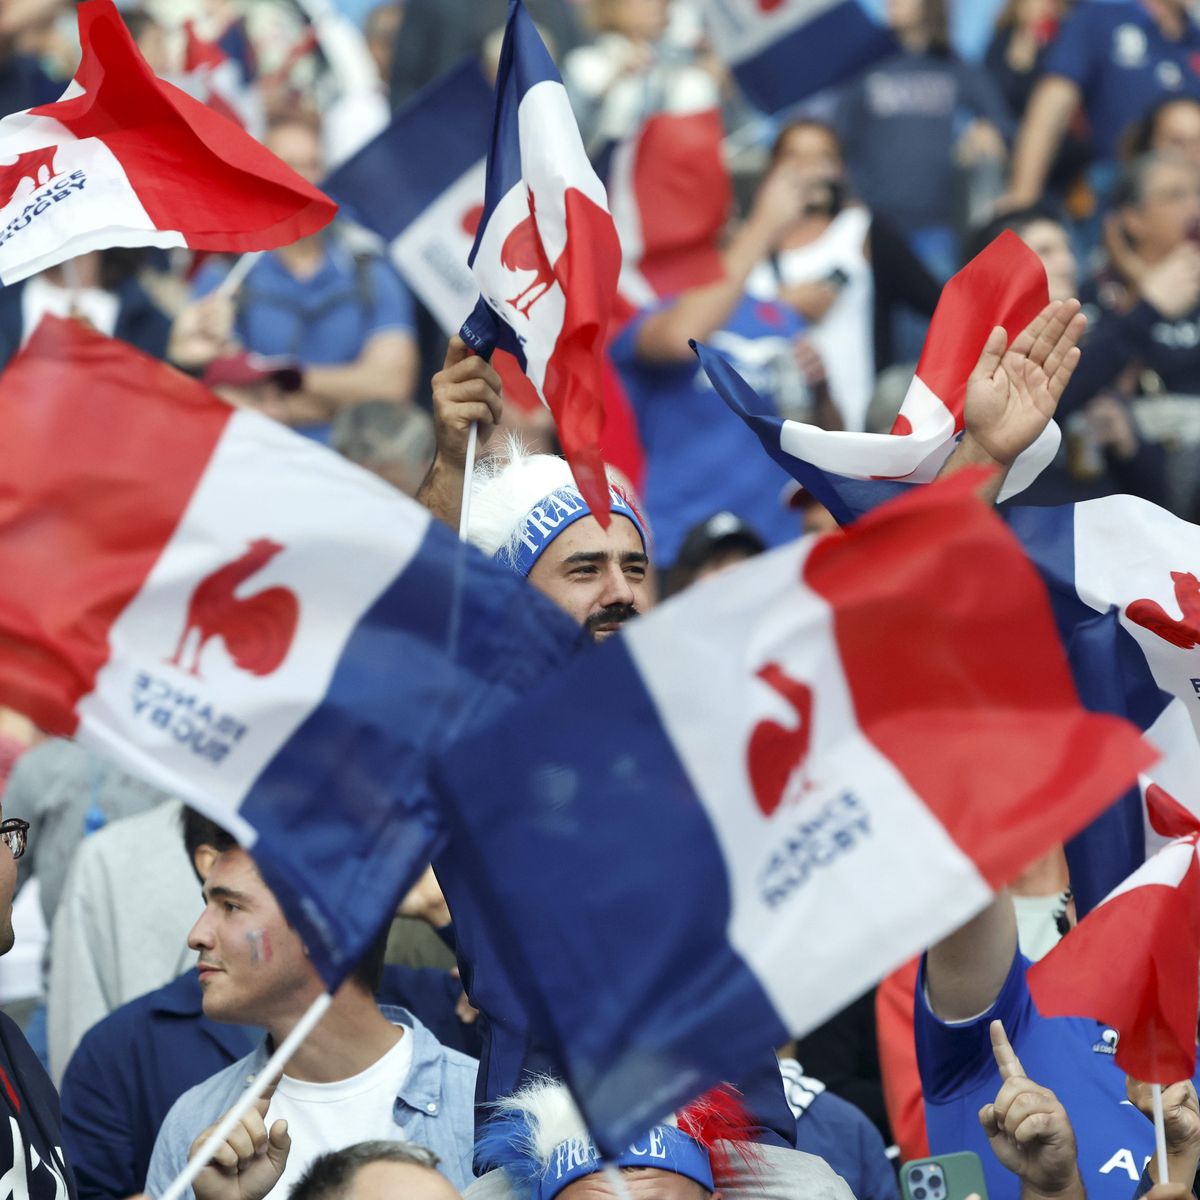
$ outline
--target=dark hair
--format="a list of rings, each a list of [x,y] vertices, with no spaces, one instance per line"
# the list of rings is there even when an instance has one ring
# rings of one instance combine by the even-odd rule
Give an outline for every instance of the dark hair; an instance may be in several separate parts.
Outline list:
[[[1144,115],[1128,127],[1120,140],[1120,158],[1124,161],[1131,161],[1153,151],[1153,144],[1158,132],[1158,126],[1164,112],[1172,106],[1184,103],[1200,108],[1200,100],[1191,95],[1181,94],[1169,94],[1155,103]]]
[[[844,160],[844,152],[840,136],[832,124],[818,119],[805,117],[791,121],[781,128],[772,145],[769,161],[772,166],[777,163],[782,152],[784,144],[790,135],[797,130],[806,129],[816,130],[827,135],[836,146],[839,157]]]
[[[182,825],[184,844],[190,861],[194,864],[196,852],[202,845],[208,845],[220,853],[237,847],[238,843],[232,835],[218,824],[190,807],[184,806],[182,814]]]
[[[1115,210],[1140,207],[1145,199],[1146,187],[1149,176],[1154,169],[1162,164],[1179,163],[1186,161],[1176,156],[1151,151],[1140,155],[1123,166],[1111,195],[1111,208]]]
[[[377,1140],[361,1142],[339,1150],[323,1154],[314,1159],[290,1194],[291,1200],[342,1200],[358,1171],[371,1163],[383,1161],[409,1164],[436,1171],[440,1161],[437,1155],[425,1147],[406,1142]]]
[[[1064,218],[1049,205],[1040,204],[1009,212],[992,220],[970,233],[964,244],[964,258],[968,261],[978,254],[1006,229],[1022,237],[1029,226],[1040,221],[1047,221],[1065,228]]]

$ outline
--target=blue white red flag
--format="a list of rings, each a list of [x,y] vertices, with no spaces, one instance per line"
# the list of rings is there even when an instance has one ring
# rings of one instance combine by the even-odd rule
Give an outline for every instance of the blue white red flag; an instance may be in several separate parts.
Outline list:
[[[332,219],[336,206],[242,130],[178,88],[156,77],[137,50],[112,0],[88,0],[77,8],[83,61],[61,100],[0,119],[0,283],[9,284],[95,248],[146,245],[228,251],[272,249],[317,231]]]
[[[347,209],[348,214],[381,237],[396,268],[447,333],[456,332],[473,309],[479,292],[467,263],[483,213],[488,137],[493,108],[492,94],[474,58],[467,59],[422,90],[397,112],[388,127],[323,181],[323,189]]]
[[[729,66],[746,97],[764,112],[777,113],[826,88],[846,82],[877,61],[899,51],[888,29],[858,0],[706,0],[705,15],[712,46]]]
[[[366,472],[255,412],[231,408],[188,377],[75,321],[46,318],[0,379],[0,574],[0,700],[49,731],[76,737],[219,821],[251,852],[330,987],[338,984],[394,910],[398,896],[435,849],[440,822],[423,786],[428,759],[466,704],[502,703],[513,670],[538,679],[580,638],[574,623],[508,572],[462,544],[426,511]]]
[[[511,717],[463,740],[438,765],[438,787],[453,813],[457,852],[473,855],[473,880],[537,1027],[555,1038],[571,1085],[602,1148],[611,1151],[708,1086],[733,1077],[760,1049],[811,1029],[911,955],[965,921],[1023,866],[1099,812],[1154,756],[1132,726],[1080,707],[1042,585],[1011,534],[971,493],[976,477],[920,488],[835,535],[782,547],[691,588],[522,699],[519,725]]]
[[[519,0],[510,1],[495,91],[495,110],[482,217],[469,261],[482,296],[460,331],[464,341],[477,353],[489,355],[496,346],[513,353],[554,417],[562,447],[580,489],[597,520],[608,525],[608,488],[599,444],[604,424],[603,357],[617,289],[621,254],[605,191],[588,159],[562,82],[538,31]]]
[[[1146,811],[1146,794],[1160,788],[1192,812],[1200,815],[1200,528],[1147,501],[1127,496],[1111,496],[1070,505],[1038,507],[1006,505],[1001,512],[1046,583],[1064,647],[1083,703],[1091,710],[1119,715],[1136,724],[1163,755],[1133,790],[1084,829],[1066,848],[1077,908],[1082,914],[1097,904],[1166,840],[1154,830]],[[696,348],[701,361],[715,388],[737,412],[748,414],[767,451],[845,525],[909,489],[905,483],[845,478],[778,450],[770,417],[752,415],[765,406],[722,356],[707,347]]]
[[[752,427],[773,459],[791,473],[797,460],[836,474],[864,479],[900,479],[923,483],[935,477],[963,433],[966,384],[992,329],[1003,325],[1011,342],[1048,304],[1047,279],[1041,262],[1017,235],[1006,231],[948,281],[939,299],[913,379],[889,434],[832,431],[780,417],[745,384],[718,353],[699,348],[700,359],[728,405]],[[1004,484],[1000,499],[1007,499],[1025,489],[1053,459],[1062,438],[1053,420],[1034,443],[1016,460]]]

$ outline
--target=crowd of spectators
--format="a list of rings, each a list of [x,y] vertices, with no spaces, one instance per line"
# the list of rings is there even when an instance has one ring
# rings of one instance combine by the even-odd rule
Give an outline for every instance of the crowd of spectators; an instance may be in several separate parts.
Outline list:
[[[896,0],[875,6],[895,35],[895,53],[781,115],[755,113],[706,35],[701,0],[524,0],[559,64],[587,149],[598,161],[655,115],[720,111],[735,202],[719,244],[721,276],[639,304],[611,331],[609,396],[632,418],[647,529],[630,514],[622,545],[570,579],[559,548],[528,571],[529,580],[600,639],[665,596],[802,533],[831,528],[830,514],[775,466],[715,393],[688,346],[696,338],[722,351],[774,412],[831,430],[890,431],[945,280],[1003,230],[1013,230],[1044,263],[1052,302],[1078,297],[1089,320],[1080,361],[1059,404],[1062,449],[1020,503],[1066,503],[1118,492],[1141,496],[1190,521],[1200,516],[1200,18],[1185,0]],[[16,1196],[109,1200],[162,1191],[322,988],[302,945],[248,855],[222,830],[98,756],[0,711],[4,815],[28,820],[28,831],[0,831],[0,901],[14,896],[12,930],[0,930],[0,1081],[19,1164],[0,1151],[0,1177]],[[1132,1197],[1140,1182],[1175,1200],[1200,1161],[1200,1114],[1191,1082],[1168,1090],[1171,1182],[1142,1174],[1154,1140],[1145,1090],[1112,1064],[1116,1033],[1092,1022],[1039,1016],[1024,975],[1074,921],[1066,862],[1059,850],[1024,873],[981,915],[796,1043],[764,1050],[737,1081],[766,1163],[750,1182],[679,1169],[676,1193],[898,1200],[900,1162],[972,1149],[981,1157],[991,1199]],[[0,292],[0,368],[14,356],[45,313],[74,317],[202,379],[221,395],[317,439],[457,525],[469,423],[518,431],[553,453],[553,431],[502,398],[490,367],[448,341],[376,239],[341,216],[326,230],[249,262],[155,250],[97,250]],[[194,1183],[199,1200],[512,1194],[476,1143],[480,1097],[495,1101],[547,1064],[451,865],[434,864],[273,1088]],[[469,55],[494,72],[506,0],[303,0],[147,0],[122,14],[154,70],[184,85],[184,23],[241,51],[268,148],[312,183],[353,152],[419,90]],[[62,0],[0,0],[0,114],[54,100],[74,70],[73,8]],[[566,479],[561,461],[510,447],[508,468],[531,504]],[[594,1188],[586,1173],[537,1194]]]

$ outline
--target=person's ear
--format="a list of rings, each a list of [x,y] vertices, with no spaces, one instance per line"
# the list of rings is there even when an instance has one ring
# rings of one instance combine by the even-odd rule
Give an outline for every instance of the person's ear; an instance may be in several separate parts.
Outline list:
[[[205,882],[215,860],[220,852],[212,846],[206,843],[202,843],[195,850],[193,854],[193,867],[201,882]]]

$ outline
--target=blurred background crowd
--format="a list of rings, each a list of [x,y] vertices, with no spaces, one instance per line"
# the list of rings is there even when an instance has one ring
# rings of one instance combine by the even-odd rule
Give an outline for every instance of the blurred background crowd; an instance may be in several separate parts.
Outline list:
[[[1057,460],[1020,502],[1057,503],[1117,492],[1142,496],[1191,521],[1200,513],[1200,18],[1186,0],[893,0],[876,6],[898,44],[894,55],[781,115],[760,113],[743,97],[707,35],[701,0],[525,0],[559,65],[588,149],[598,161],[656,114],[720,113],[728,208],[694,253],[719,265],[682,288],[628,293],[609,346],[612,455],[642,494],[653,527],[660,588],[675,591],[715,568],[829,523],[828,513],[779,473],[708,386],[687,344],[694,337],[718,347],[778,413],[833,429],[890,431],[913,372],[943,282],[1004,229],[1015,231],[1045,264],[1051,299],[1079,296],[1090,319],[1081,363],[1059,408],[1064,438]],[[446,335],[376,237],[341,217],[328,230],[258,259],[238,288],[222,287],[232,262],[182,251],[102,250],[0,291],[0,367],[16,353],[43,313],[72,314],[201,378],[220,393],[322,441],[412,495],[435,454],[429,383],[445,353]],[[74,744],[42,740],[8,713],[0,723],[5,809],[34,823],[17,900],[17,948],[0,963],[0,998],[62,1084],[66,1128],[83,1141],[97,1114],[87,1036],[100,1020],[147,992],[159,997],[137,1019],[166,1023],[199,1015],[199,996],[157,993],[193,966],[185,938],[197,914],[195,874],[179,834],[179,806]],[[423,88],[468,56],[494,74],[506,8],[504,0],[150,0],[121,10],[138,47],[157,74],[204,94],[315,184],[365,146]],[[837,1094],[867,1117],[858,1162],[880,1164],[885,1144],[917,1156],[925,1146],[912,1028],[913,967],[799,1043],[788,1087],[799,1124],[818,1096]],[[0,0],[0,114],[56,100],[78,63],[74,10],[66,0]],[[390,987],[450,1047],[474,1053],[473,1014],[452,974],[453,955],[429,928],[429,905],[418,895],[392,933]],[[1014,886],[1023,952],[1034,958],[1062,936],[1069,897],[1062,855],[1037,865]],[[241,1055],[251,1042],[235,1027],[214,1027],[208,1053],[175,1093]],[[555,448],[548,415],[513,402],[504,417],[536,449]],[[857,1192],[865,1200],[895,1193],[895,1176],[863,1168]],[[126,1194],[93,1173],[90,1195]]]

